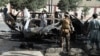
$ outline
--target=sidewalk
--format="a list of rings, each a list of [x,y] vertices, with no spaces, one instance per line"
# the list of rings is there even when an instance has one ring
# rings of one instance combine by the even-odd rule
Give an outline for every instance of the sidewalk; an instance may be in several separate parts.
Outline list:
[[[0,21],[3,21],[3,13],[0,13]]]
[[[10,29],[1,18],[0,21],[0,31],[3,31],[1,30],[5,31],[9,31]]]
[[[0,32],[2,30],[7,31],[11,30],[10,29],[5,23],[3,19],[3,16],[1,12],[0,14]]]

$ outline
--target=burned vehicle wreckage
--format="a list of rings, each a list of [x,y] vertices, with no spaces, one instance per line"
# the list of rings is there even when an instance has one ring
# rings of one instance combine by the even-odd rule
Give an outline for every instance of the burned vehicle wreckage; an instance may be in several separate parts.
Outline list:
[[[59,18],[55,19],[51,19],[47,18],[47,23],[48,21],[47,26],[43,27],[40,27],[40,21],[42,20],[38,19],[35,19],[33,18],[28,20],[27,19],[26,24],[25,22],[23,27],[23,20],[21,19],[19,19],[14,22],[16,26],[15,27],[12,25],[8,23],[6,23],[11,30],[12,28],[12,30],[20,32],[20,34],[24,36],[24,38],[32,38],[45,39],[43,38],[50,39],[58,39],[59,41],[59,39],[61,36],[60,37],[61,33],[60,31],[61,27],[61,20],[63,19],[57,19]],[[83,23],[78,19],[74,16],[73,15],[69,17],[71,17],[71,20],[75,30],[71,36],[72,37],[72,41],[76,36],[77,35],[79,35],[83,33],[82,29],[83,31]]]
[[[59,35],[60,31],[59,33],[61,26],[60,24],[59,26],[60,21],[59,20],[55,20],[54,24],[53,22],[52,24],[53,21],[49,19],[47,19],[47,23],[48,21],[47,26],[43,27],[40,26],[40,20],[38,19],[31,19],[33,20],[29,20],[29,24],[27,21],[25,25],[25,26],[28,26],[26,30],[25,28],[23,32],[25,37],[27,37],[25,38],[29,37],[27,38],[32,37],[45,38],[51,37],[52,35],[52,38],[55,34],[56,36]],[[27,24],[28,25],[26,25],[26,24]]]
[[[58,19],[53,20],[51,19],[47,19],[47,23],[48,22],[46,27],[40,27],[40,24],[41,20],[40,19],[36,19],[32,18],[28,20],[27,20],[24,24],[22,19],[18,19],[15,21],[14,22],[15,25],[13,25],[5,21],[5,22],[11,30],[18,32],[22,35],[23,35],[23,38],[41,38],[39,39],[43,38],[47,38],[47,36],[51,36],[49,37],[54,36],[56,36],[60,34],[60,31],[59,33],[61,26],[60,24],[59,26],[60,20]],[[12,19],[11,17],[10,19]],[[11,20],[10,22],[12,22]]]

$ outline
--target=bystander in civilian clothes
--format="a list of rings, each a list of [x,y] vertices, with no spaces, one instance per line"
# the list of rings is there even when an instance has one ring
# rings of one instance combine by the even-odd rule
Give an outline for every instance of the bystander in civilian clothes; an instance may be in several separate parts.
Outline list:
[[[100,40],[100,21],[96,18],[98,17],[97,14],[93,14],[93,18],[89,23],[88,29],[89,33],[88,37],[89,37],[91,44],[92,48],[94,48],[94,44],[96,44],[97,51],[99,48],[100,50],[100,42],[99,44]]]
[[[24,24],[24,30],[27,30],[28,28],[31,16],[30,13],[27,8],[24,8],[24,15],[23,13],[24,18],[24,22],[25,26]]]
[[[24,18],[24,21],[26,21],[31,17],[30,13],[26,7],[25,6],[23,13],[24,11],[24,16],[23,14]]]
[[[8,8],[7,10],[6,5],[4,9],[3,8],[4,20],[7,21],[8,20],[8,16],[7,14]]]
[[[47,26],[47,21],[46,17],[47,19],[46,14],[42,13],[40,16],[41,22],[40,23],[40,27],[44,27]]]

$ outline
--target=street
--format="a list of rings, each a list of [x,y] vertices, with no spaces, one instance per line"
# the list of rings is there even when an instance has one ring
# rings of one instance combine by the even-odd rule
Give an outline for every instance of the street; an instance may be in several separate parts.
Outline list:
[[[11,31],[11,29],[4,23],[3,19],[0,19],[0,27],[1,25],[0,30],[0,55],[3,56],[65,56],[68,54],[64,53],[63,54],[63,49],[60,47],[59,46],[56,42],[55,40],[45,39],[32,39],[32,41],[30,43],[34,44],[33,45],[31,49],[29,47],[28,49],[28,45],[26,48],[20,48],[20,44],[22,43],[26,43],[26,41],[22,40],[22,41],[19,39],[23,38],[19,33],[15,31]],[[71,42],[71,49],[70,54],[74,56],[89,56],[89,54],[87,50],[88,49],[85,44],[81,41],[77,41],[75,42]]]
[[[0,56],[100,56],[100,0],[0,0]]]

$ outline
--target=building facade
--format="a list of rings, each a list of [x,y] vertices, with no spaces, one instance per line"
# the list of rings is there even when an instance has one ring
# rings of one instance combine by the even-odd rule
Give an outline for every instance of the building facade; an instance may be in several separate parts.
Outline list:
[[[56,11],[60,11],[59,10],[57,6],[57,4],[58,4],[60,0],[47,0],[47,4],[46,7],[48,10],[48,12],[52,13]]]
[[[96,13],[100,15],[100,0],[82,0],[82,1],[79,5],[79,7],[77,11],[79,12],[77,13],[81,14],[80,11],[81,13],[84,6],[90,7],[89,8],[89,9],[88,13],[87,18],[91,17],[93,13]],[[79,16],[80,16],[81,15],[79,15]]]
[[[94,7],[100,7],[100,0],[82,0],[82,1],[79,6],[83,6]]]
[[[86,6],[90,8],[88,12],[89,15],[87,16],[90,17],[93,13],[97,13],[100,14],[100,0],[82,0],[78,6],[77,11],[77,12],[79,15],[80,16],[82,12],[84,6]],[[57,4],[58,4],[60,0],[47,0],[47,4],[46,7],[48,11],[48,12],[52,13],[56,11],[60,11],[57,6]]]

